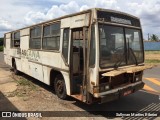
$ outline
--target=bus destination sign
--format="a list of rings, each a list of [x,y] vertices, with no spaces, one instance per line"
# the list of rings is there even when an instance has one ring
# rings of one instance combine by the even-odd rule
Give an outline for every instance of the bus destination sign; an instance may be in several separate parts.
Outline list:
[[[114,22],[124,24],[132,25],[130,20],[120,18],[111,16],[111,22]]]
[[[128,14],[118,13],[103,11],[97,11],[97,19],[100,21],[109,22],[113,23],[117,23],[127,25],[138,27],[140,27],[140,22],[138,18],[132,16],[126,15]]]

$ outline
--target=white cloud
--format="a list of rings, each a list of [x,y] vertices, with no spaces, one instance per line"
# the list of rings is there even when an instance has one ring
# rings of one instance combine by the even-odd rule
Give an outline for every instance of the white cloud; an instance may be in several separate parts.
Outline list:
[[[5,33],[12,30],[13,28],[13,27],[7,20],[0,18],[0,37],[4,36],[4,32]]]
[[[35,12],[31,11],[29,12],[28,12],[24,18],[26,25],[29,25],[37,23],[45,20],[46,18],[45,14],[41,12]]]
[[[1,31],[5,31],[12,30],[12,25],[7,21],[1,18],[0,19],[0,29]]]
[[[117,3],[117,0],[102,0],[100,1],[98,0],[93,1],[95,2],[94,5],[95,3],[94,7],[98,7],[109,8],[114,8]]]
[[[143,32],[144,30],[144,36],[146,37],[148,33],[155,34],[159,35],[160,37],[160,23],[159,25],[160,19],[160,2],[157,0],[152,0],[148,1],[145,0],[141,1],[141,3],[134,2],[126,4],[128,5],[130,9],[128,9],[141,19],[143,30],[144,28]]]
[[[82,5],[84,6],[81,6],[80,11],[86,10],[90,8],[90,7],[86,5]]]
[[[53,6],[52,7],[47,13],[46,16],[47,19],[52,19],[57,17],[62,16],[66,14],[66,12],[59,7],[55,5]]]
[[[81,6],[75,1],[70,1],[70,2],[65,4],[65,3],[58,6],[59,5],[54,5],[47,11],[42,12],[42,11],[35,12],[33,11],[28,12],[24,18],[26,22],[24,22],[28,25],[29,25],[41,22],[45,20],[47,20],[55,18],[68,14],[77,12],[91,8],[95,7],[108,8],[112,8],[112,7],[116,9],[118,9],[120,8],[116,6],[117,1],[115,0],[101,0],[101,2],[98,1],[100,0],[88,0],[87,4],[89,2],[91,3],[87,5],[83,5]]]
[[[37,23],[41,22],[45,20],[49,20],[55,18],[71,13],[78,12],[80,8],[79,9],[79,5],[74,1],[72,1],[67,4],[63,4],[59,6],[55,5],[54,5],[49,9],[47,10],[49,11],[39,12],[41,11],[36,12],[32,11],[28,12],[24,18],[26,22],[28,25]]]

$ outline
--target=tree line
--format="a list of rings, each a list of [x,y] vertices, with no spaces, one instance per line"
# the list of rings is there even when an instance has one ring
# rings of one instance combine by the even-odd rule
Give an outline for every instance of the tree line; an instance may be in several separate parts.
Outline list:
[[[149,41],[153,41],[157,42],[160,41],[159,37],[155,34],[153,34],[149,37],[148,38]]]
[[[0,38],[0,46],[3,46],[3,38]]]

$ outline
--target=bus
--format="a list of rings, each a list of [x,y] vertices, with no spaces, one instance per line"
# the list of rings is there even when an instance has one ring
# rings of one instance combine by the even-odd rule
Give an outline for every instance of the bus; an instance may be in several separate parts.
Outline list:
[[[15,74],[24,73],[44,83],[53,87],[57,96],[61,99],[65,99],[69,96],[73,97],[85,103],[90,104],[95,102],[100,103],[108,102],[133,93],[143,88],[144,84],[142,80],[143,71],[151,67],[144,65],[144,52],[142,31],[140,19],[132,15],[118,11],[99,8],[93,8],[65,16],[37,24],[13,31],[4,34],[4,59],[5,63],[11,66]]]

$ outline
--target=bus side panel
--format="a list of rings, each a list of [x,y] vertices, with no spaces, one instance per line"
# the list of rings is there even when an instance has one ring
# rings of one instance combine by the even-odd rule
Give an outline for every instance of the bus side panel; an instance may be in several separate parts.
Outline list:
[[[61,22],[61,28],[67,28],[68,27],[73,28],[77,28],[85,26],[89,26],[89,23],[90,13],[86,13],[84,14],[78,15],[71,17],[62,19]]]
[[[42,65],[31,62],[29,62],[29,65],[30,71],[29,75],[41,81],[42,83],[43,81],[43,71],[42,73],[43,69],[42,71]]]
[[[43,76],[44,74],[43,78],[44,76],[44,81],[43,81],[45,84],[50,85],[50,73],[52,68],[51,68],[44,66],[43,67]]]
[[[24,36],[30,34],[28,33],[29,31],[27,28],[28,32],[25,31],[27,30],[23,30],[21,31],[21,35],[24,35],[22,36],[21,37],[21,41],[23,41],[19,44],[21,44],[21,53],[22,54],[24,54],[20,56],[22,57],[21,58],[21,62],[22,66],[21,67],[21,71],[29,75],[29,66],[28,59],[27,59],[25,54],[24,56],[25,52],[26,54],[28,49],[29,49],[29,36]],[[25,33],[27,34],[24,34]]]
[[[30,28],[27,28],[20,31],[20,33],[21,37],[25,36],[29,36]]]
[[[21,71],[21,59],[15,58],[15,59],[17,70]]]
[[[65,72],[61,71],[62,74],[64,78],[65,82],[67,95],[71,95],[70,88],[70,81],[69,72]]]
[[[21,44],[20,42],[21,46],[21,49],[24,50],[28,50],[29,48],[29,36],[25,36],[21,37]]]
[[[70,24],[71,22],[70,27],[71,28],[76,28],[85,26],[89,26],[89,17],[90,13],[84,13],[86,14],[79,15],[72,17],[71,16]]]
[[[43,65],[49,66],[61,69],[61,54],[58,52],[46,52],[42,51],[41,53],[40,51],[40,58],[42,62]]]
[[[4,48],[4,59],[6,64],[11,65],[11,59],[9,53],[10,53],[11,41],[11,33],[7,33],[9,34],[6,34],[6,48]]]
[[[29,75],[30,71],[29,73],[29,66],[28,59],[21,58],[21,65],[22,63],[21,70],[22,72]]]

